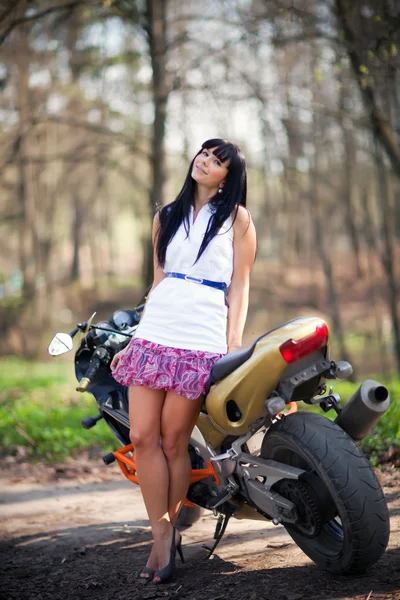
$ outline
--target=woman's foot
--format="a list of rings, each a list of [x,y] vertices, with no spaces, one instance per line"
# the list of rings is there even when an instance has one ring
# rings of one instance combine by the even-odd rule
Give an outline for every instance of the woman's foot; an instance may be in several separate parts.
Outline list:
[[[149,557],[145,567],[142,570],[139,575],[140,578],[145,579],[152,579],[156,570],[158,565],[157,560],[157,555],[155,547],[154,543]]]
[[[171,529],[168,535],[165,534],[160,537],[157,543],[158,562],[161,567],[156,570],[153,580],[156,584],[168,582],[172,577],[175,571],[175,559],[176,551],[178,544],[180,549],[181,535],[171,524]]]

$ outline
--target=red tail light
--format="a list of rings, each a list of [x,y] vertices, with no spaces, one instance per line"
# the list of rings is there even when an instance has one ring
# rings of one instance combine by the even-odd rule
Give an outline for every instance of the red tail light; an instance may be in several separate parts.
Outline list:
[[[315,332],[298,340],[289,339],[280,346],[279,350],[286,363],[290,364],[319,349],[327,344],[329,334],[327,325],[324,322],[316,327]]]

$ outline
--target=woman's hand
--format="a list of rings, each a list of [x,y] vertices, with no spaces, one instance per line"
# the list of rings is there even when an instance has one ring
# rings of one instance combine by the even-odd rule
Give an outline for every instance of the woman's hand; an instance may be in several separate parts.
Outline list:
[[[123,354],[124,354],[125,348],[116,354],[114,356],[110,365],[110,368],[112,371],[116,369]]]
[[[242,346],[238,344],[231,344],[229,345],[228,346],[228,353],[232,352],[241,348]]]

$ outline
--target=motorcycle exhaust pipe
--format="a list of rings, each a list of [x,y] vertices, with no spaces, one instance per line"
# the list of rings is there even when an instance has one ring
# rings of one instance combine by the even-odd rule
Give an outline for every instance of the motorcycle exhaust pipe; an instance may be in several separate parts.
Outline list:
[[[343,408],[335,420],[335,421],[354,441],[359,442],[366,436],[375,424],[388,409],[390,405],[390,397],[387,388],[376,381],[372,380],[365,380]]]

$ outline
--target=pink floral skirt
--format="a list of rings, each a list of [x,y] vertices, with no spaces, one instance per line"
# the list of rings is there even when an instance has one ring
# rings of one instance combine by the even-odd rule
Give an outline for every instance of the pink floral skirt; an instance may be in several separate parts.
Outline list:
[[[147,387],[153,389],[163,389],[174,392],[190,400],[195,400],[204,393],[204,389],[210,375],[211,370],[216,361],[225,355],[201,351],[172,348],[138,338],[133,338],[128,345],[121,358],[117,367],[112,373],[113,378],[121,384],[127,386],[133,385]]]

